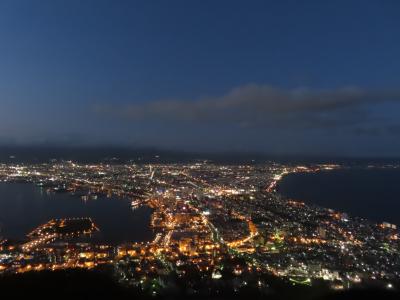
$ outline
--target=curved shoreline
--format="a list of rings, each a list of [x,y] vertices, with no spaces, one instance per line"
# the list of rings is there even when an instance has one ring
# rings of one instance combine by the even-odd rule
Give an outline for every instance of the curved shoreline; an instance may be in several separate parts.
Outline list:
[[[143,242],[150,241],[155,237],[150,228],[150,223],[152,211],[142,213],[142,211],[132,213],[129,199],[123,202],[119,201],[108,201],[105,197],[100,197],[86,201],[82,200],[79,196],[66,192],[54,193],[47,194],[44,190],[32,183],[26,182],[0,182],[2,193],[0,196],[1,201],[0,206],[3,210],[2,222],[4,227],[6,226],[12,230],[3,230],[4,237],[19,240],[24,238],[28,232],[53,218],[74,217],[92,217],[97,225],[99,222],[100,232],[93,241],[111,244],[118,244],[121,242]],[[114,218],[121,219],[121,216],[125,221],[126,226],[125,231],[130,232],[138,236],[135,238],[125,238],[126,234],[119,234],[122,227],[121,222],[116,222]],[[138,232],[144,232],[135,230],[137,223],[143,223],[146,218],[146,214],[148,220],[147,229],[144,234],[137,235]],[[15,224],[15,220],[24,220],[20,225]],[[16,230],[11,229],[16,226],[22,229]],[[3,186],[15,186],[9,189]],[[33,219],[29,222],[30,213]],[[6,211],[10,216],[3,215]],[[143,237],[148,233],[148,238]],[[119,212],[119,216],[113,215]],[[113,224],[118,223],[117,226]]]
[[[392,192],[396,189],[396,178],[400,179],[400,169],[396,168],[341,168],[333,170],[320,170],[312,172],[291,172],[283,176],[276,186],[276,190],[279,195],[287,199],[292,199],[302,201],[308,204],[348,213],[353,216],[362,218],[374,222],[386,222],[400,224],[400,218],[394,212],[400,208],[400,203],[397,202],[394,195],[399,195],[400,188],[397,188],[399,193]],[[288,178],[293,178],[300,175],[299,179],[289,179],[297,182],[287,182]],[[379,172],[379,174],[373,174],[370,172]],[[396,174],[387,174],[387,172],[392,172]],[[386,185],[382,184],[383,181]]]

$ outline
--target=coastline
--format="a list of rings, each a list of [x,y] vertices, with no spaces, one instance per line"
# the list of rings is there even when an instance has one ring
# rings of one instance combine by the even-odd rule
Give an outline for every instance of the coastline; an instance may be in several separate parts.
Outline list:
[[[276,184],[276,191],[281,197],[305,202],[308,205],[312,205],[337,211],[346,213],[355,218],[360,218],[375,223],[389,222],[391,223],[400,224],[400,220],[394,212],[397,208],[391,208],[397,204],[394,197],[390,198],[378,195],[380,192],[384,192],[393,188],[392,180],[387,184],[390,188],[376,184],[371,184],[372,179],[369,177],[378,177],[379,183],[386,180],[379,177],[386,172],[395,172],[395,176],[400,178],[400,172],[399,168],[391,167],[382,167],[368,166],[366,167],[346,167],[330,170],[319,170],[311,172],[289,172],[283,176]],[[364,209],[366,206],[375,208],[372,213],[368,214]],[[377,172],[377,175],[371,175],[371,172]],[[356,192],[360,192],[359,196]]]

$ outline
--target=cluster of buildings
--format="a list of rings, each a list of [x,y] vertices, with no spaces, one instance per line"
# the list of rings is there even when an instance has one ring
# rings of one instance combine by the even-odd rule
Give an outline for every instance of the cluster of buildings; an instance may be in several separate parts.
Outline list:
[[[275,190],[284,174],[296,172],[311,172],[341,167],[336,165],[295,166],[270,163],[259,165],[221,165],[202,162],[191,164],[116,165],[108,164],[85,165],[68,162],[47,164],[25,165],[0,164],[0,182],[31,182],[50,192],[66,192],[74,194],[84,200],[115,195],[132,199],[132,207],[147,205],[153,208],[150,225],[156,234],[154,240],[143,243],[127,243],[120,245],[109,245],[91,241],[90,236],[98,229],[92,219],[51,220],[27,235],[27,241],[16,243],[4,239],[0,241],[0,273],[21,273],[26,271],[53,270],[71,268],[92,268],[111,267],[118,281],[154,295],[183,286],[192,293],[211,289],[216,290],[232,288],[235,292],[249,287],[268,292],[270,276],[278,277],[290,284],[310,286],[318,282],[335,289],[344,289],[373,282],[394,289],[400,278],[400,241],[397,226],[387,223],[377,224],[339,212],[284,198]]]

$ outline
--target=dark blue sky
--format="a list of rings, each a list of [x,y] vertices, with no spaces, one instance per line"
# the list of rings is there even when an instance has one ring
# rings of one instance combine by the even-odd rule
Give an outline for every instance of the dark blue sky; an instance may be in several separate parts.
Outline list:
[[[210,151],[228,150],[279,153],[397,156],[400,152],[400,3],[396,1],[129,1],[67,1],[53,0],[29,1],[12,0],[0,2],[0,144],[66,144],[80,145],[103,144],[149,146],[171,149]]]

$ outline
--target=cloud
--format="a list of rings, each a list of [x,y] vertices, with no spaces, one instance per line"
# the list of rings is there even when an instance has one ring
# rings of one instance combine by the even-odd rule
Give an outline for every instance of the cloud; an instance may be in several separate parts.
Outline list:
[[[251,84],[235,88],[223,96],[215,97],[206,97],[199,99],[161,100],[146,102],[136,102],[118,107],[107,105],[97,105],[95,109],[97,113],[105,114],[134,121],[180,122],[184,123],[199,124],[206,122],[216,124],[230,124],[242,127],[254,127],[287,128],[291,129],[302,128],[316,128],[320,129],[333,128],[339,128],[345,126],[354,126],[374,121],[374,117],[368,112],[368,106],[400,101],[400,90],[367,90],[353,87],[330,90],[300,89],[286,90],[264,85]]]

